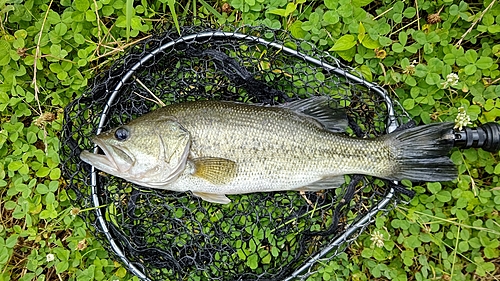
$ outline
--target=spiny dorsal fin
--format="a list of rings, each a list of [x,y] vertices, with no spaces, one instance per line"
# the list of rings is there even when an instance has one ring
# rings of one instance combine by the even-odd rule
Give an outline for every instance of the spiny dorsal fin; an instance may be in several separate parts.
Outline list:
[[[214,203],[225,204],[227,204],[231,202],[232,201],[223,194],[208,193],[200,192],[193,192],[193,194],[201,198],[206,201]]]
[[[290,109],[298,114],[309,118],[320,127],[333,132],[344,132],[348,125],[347,117],[345,111],[341,109],[334,109],[329,106],[330,99],[325,96],[315,96],[307,99],[301,99],[282,105],[282,107]]]
[[[194,164],[195,170],[193,175],[204,179],[216,185],[226,184],[232,180],[236,175],[236,171],[237,167],[235,162],[227,159],[222,158],[210,157],[200,157],[192,160]]]

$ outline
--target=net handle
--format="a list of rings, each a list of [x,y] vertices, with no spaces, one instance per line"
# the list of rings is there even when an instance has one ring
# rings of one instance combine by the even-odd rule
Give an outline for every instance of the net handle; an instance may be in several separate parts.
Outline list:
[[[287,47],[275,42],[270,42],[258,37],[235,32],[210,31],[183,36],[166,43],[152,51],[131,67],[122,77],[112,92],[105,106],[101,115],[96,134],[100,134],[103,130],[106,118],[115,98],[117,97],[121,88],[125,83],[135,72],[138,68],[159,53],[177,44],[198,39],[218,37],[225,38],[233,38],[241,40],[252,41],[260,43],[268,47],[272,47],[280,50],[290,55],[301,58],[308,62],[334,73],[345,77],[349,80],[359,83],[381,96],[384,100],[387,106],[388,114],[386,129],[389,134],[397,128],[399,124],[396,117],[392,101],[385,89],[373,83],[367,81],[340,68],[336,67]],[[373,209],[356,224],[352,227],[348,229],[346,233],[335,240],[330,245],[308,261],[303,267],[293,273],[291,277],[286,279],[287,280],[297,275],[325,255],[356,230],[363,227],[362,222],[366,222],[382,208],[387,205],[394,194],[393,188],[387,197],[377,205],[377,209]],[[122,250],[114,240],[110,232],[100,208],[96,208],[95,210],[98,223],[102,231],[110,243],[112,249],[130,271],[144,281],[151,281],[147,276],[127,259]],[[97,170],[92,166],[91,169],[91,186],[92,200],[95,206],[101,206],[97,190]],[[98,153],[97,145],[94,149],[94,153]]]

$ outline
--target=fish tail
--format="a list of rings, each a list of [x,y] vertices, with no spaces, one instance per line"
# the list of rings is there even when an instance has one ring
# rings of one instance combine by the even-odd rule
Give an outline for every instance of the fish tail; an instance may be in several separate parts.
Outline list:
[[[435,123],[427,125],[421,126],[394,132],[386,136],[395,160],[391,175],[388,179],[396,180],[407,179],[413,181],[450,181],[456,178],[458,174],[456,166],[449,157],[449,153],[454,144],[453,123]]]

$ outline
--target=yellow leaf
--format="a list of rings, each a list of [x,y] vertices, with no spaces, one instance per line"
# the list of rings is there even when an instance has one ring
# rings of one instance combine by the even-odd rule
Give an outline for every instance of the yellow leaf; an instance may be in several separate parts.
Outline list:
[[[362,42],[361,42],[363,46],[367,48],[368,49],[375,49],[381,47],[377,40],[374,40],[369,37],[370,36],[365,36]]]
[[[364,40],[366,33],[365,29],[362,23],[362,22],[359,23],[358,32],[358,39],[359,43],[362,43],[363,39]]]
[[[337,40],[334,45],[330,50],[331,51],[343,51],[348,50],[355,46],[356,45],[356,41],[354,36],[349,34],[345,35],[344,35]]]

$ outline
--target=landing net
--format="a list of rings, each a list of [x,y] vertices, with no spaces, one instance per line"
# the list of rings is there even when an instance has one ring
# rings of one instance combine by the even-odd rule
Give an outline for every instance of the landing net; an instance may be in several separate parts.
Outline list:
[[[144,280],[279,280],[304,279],[318,269],[322,264],[345,250],[364,230],[379,212],[387,209],[405,189],[388,181],[352,174],[341,188],[302,194],[298,192],[261,193],[231,196],[232,203],[225,205],[208,203],[191,194],[148,189],[98,171],[80,160],[79,155],[84,150],[96,151],[90,138],[98,133],[116,127],[163,105],[201,99],[238,101],[247,103],[276,104],[317,95],[331,96],[333,106],[343,107],[347,112],[350,123],[348,134],[361,138],[375,137],[393,130],[409,121],[400,105],[396,104],[382,88],[361,78],[361,74],[310,44],[293,38],[285,31],[249,26],[238,28],[213,29],[201,27],[185,27],[180,35],[176,32],[168,32],[149,38],[132,47],[106,71],[100,74],[86,92],[66,107],[63,142],[63,171],[76,204],[82,209],[92,208],[81,216],[93,227],[97,238],[135,274]]]

